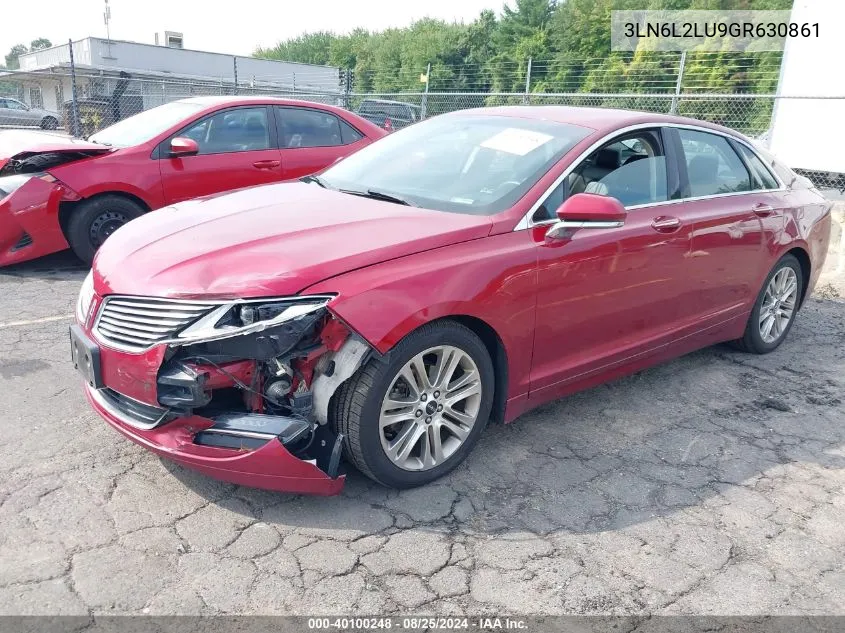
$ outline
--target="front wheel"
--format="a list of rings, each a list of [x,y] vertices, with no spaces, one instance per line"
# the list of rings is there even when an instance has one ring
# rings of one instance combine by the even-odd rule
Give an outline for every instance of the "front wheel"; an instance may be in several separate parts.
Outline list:
[[[759,294],[749,318],[743,338],[736,341],[737,346],[742,350],[757,354],[769,353],[778,347],[785,339],[794,322],[799,307],[803,289],[803,276],[800,263],[793,255],[787,254],[779,260],[767,277]]]
[[[53,130],[57,129],[58,125],[58,121],[56,118],[48,116],[43,118],[41,122],[40,127],[47,130]]]
[[[113,232],[131,220],[142,215],[146,210],[137,203],[123,196],[110,194],[100,196],[81,202],[71,215],[67,227],[67,239],[72,249],[79,258],[90,265],[97,250]]]
[[[424,326],[407,336],[390,353],[388,362],[373,358],[340,388],[331,407],[331,421],[336,431],[344,434],[344,451],[347,459],[363,473],[381,484],[397,488],[408,488],[428,483],[448,473],[464,460],[477,441],[490,416],[494,389],[494,370],[487,348],[473,331],[453,321],[441,321]]]

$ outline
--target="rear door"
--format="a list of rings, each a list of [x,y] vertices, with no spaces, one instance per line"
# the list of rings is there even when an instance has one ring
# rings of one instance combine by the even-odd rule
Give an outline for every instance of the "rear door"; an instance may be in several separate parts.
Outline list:
[[[162,186],[166,205],[204,195],[282,180],[282,164],[270,107],[264,106],[245,106],[220,110],[191,124],[163,142],[158,149]],[[198,143],[199,153],[193,156],[171,157],[169,153],[170,140],[176,136],[189,137]]]
[[[738,151],[737,142],[725,135],[701,129],[679,127],[670,130],[684,159],[680,161],[683,206],[692,226],[690,270],[695,291],[691,296],[694,310],[699,316],[703,328],[745,313],[748,304],[757,296],[761,267],[765,264],[764,235],[773,236],[783,223],[777,197],[752,174],[744,159]]]
[[[275,113],[284,180],[294,180],[321,171],[343,157],[355,151],[367,143],[366,137],[346,121],[330,112],[314,108],[290,106],[275,106]]]

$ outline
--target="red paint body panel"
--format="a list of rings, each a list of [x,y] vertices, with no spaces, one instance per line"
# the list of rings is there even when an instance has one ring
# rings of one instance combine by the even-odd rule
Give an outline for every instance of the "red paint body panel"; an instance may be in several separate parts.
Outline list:
[[[155,453],[211,477],[236,484],[278,491],[320,495],[335,495],[341,491],[345,482],[344,474],[333,480],[314,465],[296,458],[289,453],[279,441],[271,441],[254,451],[240,451],[194,444],[192,439],[197,432],[213,425],[212,420],[198,416],[180,418],[161,427],[146,431],[126,425],[97,403],[92,396],[90,388],[85,386],[86,395],[90,404],[112,427],[134,442]]]
[[[486,236],[490,229],[490,218],[428,211],[339,193],[312,184],[281,183],[190,201],[176,208],[168,208],[133,221],[131,230],[118,230],[98,252],[95,267],[95,287],[99,295],[114,293],[143,295],[155,288],[155,295],[174,298],[276,296],[294,294],[322,279],[405,255]]]
[[[299,183],[269,185],[193,201],[140,219],[117,232],[100,251],[94,264],[94,286],[98,295],[121,294],[190,299],[271,297],[295,294],[335,293],[328,309],[381,353],[387,353],[412,330],[439,318],[454,317],[483,323],[495,332],[505,352],[507,367],[504,420],[510,421],[530,408],[699,348],[740,337],[765,276],[783,254],[793,249],[811,262],[807,292],[811,292],[825,259],[830,229],[830,203],[796,179],[787,189],[630,208],[621,228],[578,228],[558,238],[547,237],[547,226],[513,230],[537,200],[596,138],[633,123],[694,122],[660,115],[560,108],[493,108],[484,114],[556,118],[597,129],[557,163],[511,209],[491,217],[436,212],[349,195]],[[129,354],[102,347],[106,386],[153,405],[155,395],[136,381],[154,383],[163,352]],[[166,424],[151,449],[164,453],[175,443],[182,427]],[[242,471],[219,472],[204,464],[212,475],[265,486],[264,470],[252,481]],[[775,210],[769,215],[754,214],[753,207],[763,202]],[[668,217],[679,220],[676,227],[654,226],[654,221]],[[282,461],[274,474],[289,478],[288,462]]]
[[[59,205],[62,199],[79,197],[61,182],[50,182],[37,178],[32,178],[10,195],[0,199],[0,266],[17,263],[65,249],[68,245],[59,225],[58,218]],[[39,236],[38,241],[25,248],[14,250],[15,246],[25,233]]]
[[[0,168],[13,156],[21,157],[46,152],[94,152],[100,154],[50,168],[49,172],[84,199],[106,193],[118,193],[138,198],[148,209],[155,210],[172,203],[239,188],[293,179],[321,170],[337,160],[386,135],[384,130],[348,111],[329,105],[286,99],[262,98],[213,98],[206,100],[208,104],[147,142],[135,146],[117,149],[46,133],[7,131],[0,132]],[[170,158],[153,158],[154,151],[161,143],[193,122],[221,110],[248,105],[271,105],[302,106],[331,113],[341,118],[363,134],[363,139],[345,146],[306,148],[287,150],[272,149]],[[0,251],[0,266],[27,260],[68,248],[58,222],[58,207],[45,197],[30,209],[29,233],[33,241],[32,245],[10,254],[8,249]]]

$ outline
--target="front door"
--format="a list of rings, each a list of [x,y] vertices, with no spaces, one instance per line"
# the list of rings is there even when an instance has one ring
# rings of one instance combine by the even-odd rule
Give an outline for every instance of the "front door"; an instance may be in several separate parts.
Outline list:
[[[686,280],[691,228],[680,206],[669,201],[678,192],[674,147],[665,148],[663,131],[650,128],[616,139],[590,154],[550,195],[534,219],[547,222],[531,229],[538,252],[538,287],[535,340],[531,376],[531,399],[545,400],[567,392],[569,386],[666,345],[692,327],[688,285]],[[622,228],[581,228],[560,239],[549,239],[545,233],[558,205],[569,195],[583,192],[614,196],[629,210]]]
[[[260,106],[231,108],[219,111],[200,120],[174,135],[191,138],[197,142],[200,153],[190,156],[170,157],[168,153],[170,139],[163,142],[159,148],[160,156],[160,170],[165,201],[170,204],[204,195],[282,180],[281,155],[276,145],[269,107]]]

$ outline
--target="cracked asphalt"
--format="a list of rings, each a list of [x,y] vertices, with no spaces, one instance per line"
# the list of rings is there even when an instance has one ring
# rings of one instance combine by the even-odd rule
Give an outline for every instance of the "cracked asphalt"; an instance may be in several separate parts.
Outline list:
[[[162,460],[119,436],[89,410],[68,359],[67,327],[84,269],[66,254],[0,272],[0,614],[456,614],[845,614],[845,301],[845,275],[830,270],[803,309],[786,343],[773,354],[756,358],[724,346],[708,349],[533,411],[510,425],[490,427],[466,463],[438,484],[401,493],[385,489],[353,472],[341,497],[301,497],[242,488],[210,480]]]

